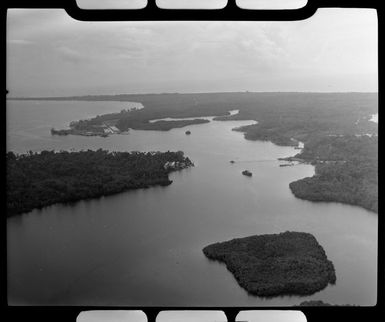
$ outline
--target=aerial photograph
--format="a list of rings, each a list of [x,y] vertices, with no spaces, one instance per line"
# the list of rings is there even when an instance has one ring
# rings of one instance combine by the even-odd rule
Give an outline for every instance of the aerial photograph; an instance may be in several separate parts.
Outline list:
[[[284,21],[82,21],[74,19],[63,9],[8,9],[6,25],[6,160],[7,300],[13,306],[234,307],[254,307],[338,305],[373,306],[377,303],[378,193],[378,25],[376,9],[322,8],[305,20]],[[95,312],[81,312],[77,322],[106,321],[147,321],[143,311]],[[194,312],[165,311],[158,315],[157,321],[227,321],[223,311]],[[264,313],[240,312],[237,321],[265,321]],[[307,321],[300,311],[289,319],[279,313],[272,321]]]

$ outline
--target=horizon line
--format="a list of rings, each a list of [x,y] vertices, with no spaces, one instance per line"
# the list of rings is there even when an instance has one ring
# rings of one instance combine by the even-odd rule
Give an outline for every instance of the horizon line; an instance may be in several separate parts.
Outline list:
[[[175,95],[204,94],[222,94],[241,93],[250,94],[254,93],[258,94],[275,93],[312,94],[338,94],[359,93],[363,93],[378,94],[378,91],[250,91],[244,90],[246,91],[224,91],[202,92],[164,92],[142,93],[124,93],[114,94],[110,93],[98,94],[85,94],[62,96],[24,96],[6,97],[6,99],[16,100],[19,99],[34,99],[73,98],[87,97],[94,96],[94,97],[101,96],[117,96],[130,95],[134,96],[157,95]]]

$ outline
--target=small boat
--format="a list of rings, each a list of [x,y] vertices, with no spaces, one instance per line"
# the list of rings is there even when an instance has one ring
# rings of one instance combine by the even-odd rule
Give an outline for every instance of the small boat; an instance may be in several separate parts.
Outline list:
[[[190,131],[186,131],[185,133],[186,135],[190,135],[192,133]]]
[[[252,173],[250,172],[251,171],[246,170],[242,171],[242,173],[243,175],[251,177],[252,175]]]
[[[232,163],[232,164],[236,162],[233,160],[231,160],[230,163]]]
[[[292,166],[295,164],[293,163],[289,163],[287,164],[282,164],[278,165],[281,167]]]

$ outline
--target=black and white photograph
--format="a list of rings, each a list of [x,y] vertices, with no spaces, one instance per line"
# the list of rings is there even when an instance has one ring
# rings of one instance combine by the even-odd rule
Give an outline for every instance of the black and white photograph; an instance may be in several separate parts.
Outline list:
[[[242,307],[347,306],[373,307],[377,304],[378,236],[378,21],[376,8],[318,8],[308,19],[288,21],[217,21],[213,20],[147,21],[79,21],[60,8],[12,8],[7,10],[6,25],[6,235],[7,299],[10,306],[45,306],[194,307]],[[223,311],[176,311],[160,312],[156,321],[226,322]],[[305,322],[307,318],[301,312],[245,311],[238,315],[236,321]],[[142,311],[81,312],[77,322],[122,321],[148,321]],[[77,5],[86,9],[127,8],[143,8],[147,1],[79,1]],[[267,5],[265,1],[236,1],[240,6]],[[185,9],[188,1],[158,1],[160,6],[180,4]],[[208,8],[226,6],[226,0],[207,1]],[[307,1],[287,1],[289,8],[301,7]],[[275,0],[273,9],[280,8],[283,2]]]

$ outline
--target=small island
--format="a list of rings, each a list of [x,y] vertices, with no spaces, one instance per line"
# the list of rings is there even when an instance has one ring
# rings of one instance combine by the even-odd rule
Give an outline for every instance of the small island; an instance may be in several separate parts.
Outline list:
[[[250,171],[246,170],[245,170],[241,172],[243,173],[242,174],[245,176],[251,177],[252,175],[252,173]]]
[[[66,152],[43,151],[39,153],[33,153],[17,155],[12,152],[6,153],[7,175],[7,217],[28,212],[36,208],[40,208],[57,203],[65,203],[114,194],[133,189],[146,188],[157,185],[166,186],[172,183],[168,176],[170,172],[180,170],[194,166],[190,159],[181,151],[173,152],[111,152],[100,149],[95,151]]]
[[[291,163],[280,164],[279,166],[281,167],[294,166],[294,163],[290,162]]]
[[[267,297],[285,295],[308,295],[324,289],[329,284],[335,284],[336,278],[334,267],[332,262],[328,260],[324,250],[312,234],[301,232],[287,232],[277,234],[257,235],[209,245],[203,249],[203,253],[210,259],[225,263],[227,268],[234,276],[240,285],[251,294]]]

